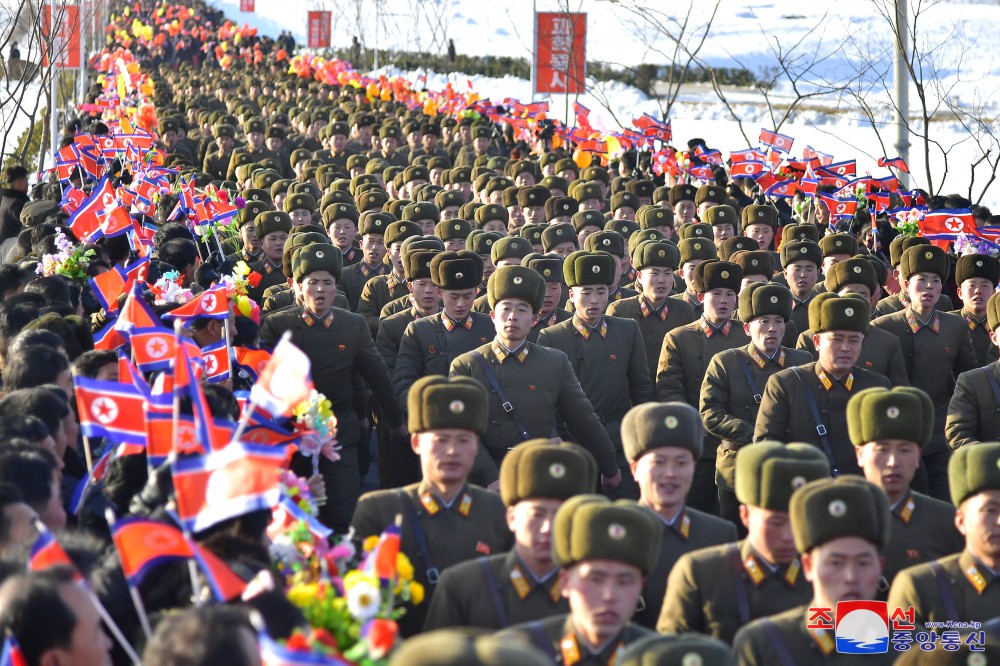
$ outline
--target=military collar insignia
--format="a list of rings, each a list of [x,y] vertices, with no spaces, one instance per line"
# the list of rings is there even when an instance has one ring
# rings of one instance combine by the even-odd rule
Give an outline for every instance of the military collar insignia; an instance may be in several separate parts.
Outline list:
[[[668,298],[658,310],[654,308],[648,303],[644,297],[639,297],[639,306],[643,318],[647,318],[652,314],[658,315],[661,321],[665,321],[668,315]]]
[[[421,504],[430,516],[434,516],[442,510],[449,507],[429,490],[424,490],[420,495],[419,499]],[[456,498],[450,507],[464,518],[468,518],[470,514],[473,501],[472,495],[467,490],[463,490]]]
[[[962,316],[967,320],[970,331],[975,331],[978,327],[982,327],[986,326],[987,322],[985,318],[981,320],[977,319],[973,314],[963,308],[961,312]]]
[[[960,560],[960,565],[963,566],[963,573],[970,584],[975,590],[977,594],[981,596],[996,576],[986,567],[980,564],[978,560],[966,550]]]
[[[834,639],[832,638],[827,630],[817,629],[807,629],[811,637],[823,655],[826,656],[832,653],[835,647]]]
[[[449,314],[442,312],[442,323],[447,332],[453,331],[456,327],[461,326],[467,330],[471,330],[473,326],[471,311],[462,321],[457,321],[451,318]]]
[[[897,504],[898,512],[898,516],[902,523],[906,526],[910,521],[915,508],[915,503],[911,491],[908,491],[905,497]]]
[[[907,307],[905,314],[905,319],[914,335],[923,329],[928,328],[935,333],[939,333],[940,327],[940,318],[936,310],[934,312],[933,318],[931,322],[925,325],[917,318],[911,308]]]
[[[306,325],[311,328],[317,323],[321,323],[325,329],[329,329],[333,322],[333,310],[332,308],[322,317],[318,317],[307,309],[303,309],[301,316]]]
[[[816,373],[822,386],[828,392],[836,385],[842,385],[847,392],[851,392],[854,379],[852,371],[841,383],[832,378],[817,364],[817,372]]]
[[[607,335],[608,327],[606,318],[602,316],[600,324],[596,327],[592,327],[586,324],[574,314],[573,321],[573,326],[578,331],[585,341],[590,339],[591,334],[595,333],[599,333],[600,337],[606,339]]]
[[[498,341],[494,340],[491,344],[491,350],[499,363],[503,364],[507,358],[512,356],[517,359],[519,363],[523,363],[528,354],[528,345],[526,342],[521,346],[519,350],[511,350],[508,352]]]
[[[709,323],[704,316],[699,321],[699,325],[700,329],[707,338],[711,338],[716,333],[721,333],[723,336],[728,337],[732,325],[732,321],[727,319],[721,327],[716,327]]]
[[[580,645],[576,635],[573,631],[568,631],[560,641],[559,646],[562,658],[562,662],[563,666],[574,666],[582,661]],[[622,641],[618,640],[611,651],[611,654],[607,662],[608,666],[613,666],[617,663],[624,646]]]
[[[783,348],[781,348],[778,354],[773,358],[769,358],[761,352],[755,345],[751,345],[751,350],[750,355],[751,357],[761,370],[764,370],[769,361],[777,363],[781,367],[783,368],[785,364],[785,352]]]

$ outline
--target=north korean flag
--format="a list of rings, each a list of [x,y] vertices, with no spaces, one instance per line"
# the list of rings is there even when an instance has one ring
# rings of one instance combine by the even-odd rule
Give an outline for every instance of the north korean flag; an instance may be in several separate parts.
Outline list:
[[[40,533],[31,548],[28,563],[28,571],[43,571],[56,566],[67,566],[73,570],[75,581],[81,584],[84,580],[73,562],[54,536],[40,521],[36,521],[36,525],[39,529]]]
[[[795,139],[789,136],[780,134],[775,131],[766,130],[762,128],[759,138],[761,145],[769,146],[774,150],[778,152],[785,153],[789,152]]]
[[[766,170],[767,166],[761,161],[744,161],[746,162],[734,163],[731,167],[731,177],[748,177],[752,178]]]
[[[90,195],[81,204],[68,220],[67,225],[79,241],[92,241],[97,239],[101,236],[102,211],[114,201],[114,192],[106,175],[94,188]]]
[[[141,287],[137,281],[132,286],[115,324],[115,329],[128,335],[132,330],[141,329],[162,328],[161,322],[141,294]]]
[[[225,381],[230,377],[230,359],[228,351],[228,347],[224,339],[201,349],[201,357],[205,367],[205,376],[209,382],[214,383]]]
[[[747,150],[733,151],[730,154],[730,161],[734,164],[745,162],[763,162],[765,159],[765,155],[761,151],[754,149],[745,149]]]
[[[165,318],[175,318],[187,321],[194,318],[227,319],[230,312],[228,299],[224,285],[219,285],[203,292],[191,301],[164,315]]]
[[[187,559],[193,557],[193,552],[180,529],[172,525],[142,518],[126,518],[114,523],[111,527],[113,542],[118,553],[122,569],[129,584],[134,587],[139,586],[146,575],[156,567],[167,562]]]
[[[60,208],[68,215],[73,215],[87,199],[86,193],[79,189],[73,186],[67,186],[64,192],[60,204]]]
[[[889,192],[894,192],[900,189],[898,178],[895,176],[886,176],[888,177],[873,179],[871,181],[871,185]]]
[[[206,578],[216,600],[223,603],[228,602],[241,597],[248,586],[248,582],[239,577],[225,562],[189,537],[185,537],[192,549],[194,557]],[[324,656],[325,664],[328,658]],[[348,662],[344,662],[346,666]]]
[[[808,178],[804,178],[799,181],[798,187],[804,194],[811,195],[815,195],[819,186],[819,180]]]
[[[94,350],[108,350],[113,351],[121,348],[126,345],[126,339],[115,327],[117,321],[112,321],[107,323],[104,327],[94,334]]]
[[[174,360],[176,339],[174,332],[166,328],[158,327],[156,328],[147,328],[135,329],[129,334],[136,365],[141,372],[150,372],[167,370],[171,367]],[[196,355],[200,355],[200,348],[191,340],[184,338],[181,344],[187,344]]]
[[[79,376],[74,378],[75,390],[81,429],[84,435],[90,437],[107,437],[117,442],[126,440],[135,441],[145,441],[145,426],[143,416],[145,398],[134,386],[113,382],[101,381]]]
[[[125,271],[116,263],[111,269],[88,280],[93,294],[104,310],[109,313],[115,312],[118,308],[118,297],[125,289],[127,281]]]
[[[830,164],[815,170],[817,174],[836,178],[856,175],[856,160],[848,160],[842,162]]]
[[[969,209],[940,209],[925,213],[924,218],[919,224],[922,235],[930,237],[936,235],[950,235],[955,236],[960,233],[973,234],[977,231],[974,219]]]
[[[900,157],[887,158],[889,157],[882,157],[878,159],[878,167],[888,167],[895,168],[906,173],[910,173],[908,167],[904,159]]]
[[[858,201],[853,199],[839,199],[826,194],[820,193],[819,198],[826,206],[831,215],[839,217],[850,217],[854,215],[858,206]]]
[[[796,185],[796,181],[793,179],[787,179],[776,182],[765,190],[765,195],[780,198],[790,198],[794,196]]]
[[[803,159],[809,161],[815,168],[827,165],[833,163],[833,156],[818,151],[807,145],[803,151]]]

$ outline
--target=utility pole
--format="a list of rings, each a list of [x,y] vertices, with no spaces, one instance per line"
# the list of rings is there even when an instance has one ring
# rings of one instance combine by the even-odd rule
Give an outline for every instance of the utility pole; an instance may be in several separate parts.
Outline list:
[[[909,165],[909,157],[908,104],[909,74],[907,65],[908,59],[908,25],[907,0],[895,0],[896,32],[896,46],[894,54],[894,95],[896,110],[896,140],[895,147],[898,155]],[[909,186],[909,174],[900,170],[897,174],[901,187],[906,190]]]

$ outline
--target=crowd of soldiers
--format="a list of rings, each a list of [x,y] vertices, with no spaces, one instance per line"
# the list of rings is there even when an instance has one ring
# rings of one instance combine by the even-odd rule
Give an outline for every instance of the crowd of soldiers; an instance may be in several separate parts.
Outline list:
[[[261,317],[195,322],[192,333],[201,347],[234,335],[242,347],[271,349],[285,336],[311,360],[311,379],[336,414],[339,460],[320,458],[314,483],[326,499],[319,512],[324,524],[360,540],[378,535],[402,515],[401,546],[429,593],[399,621],[405,641],[393,664],[685,664],[994,663],[1000,656],[1000,401],[998,261],[993,255],[953,253],[918,236],[896,236],[885,214],[839,226],[822,204],[768,198],[718,165],[713,182],[691,184],[652,171],[648,152],[631,152],[581,168],[543,120],[525,137],[476,113],[435,114],[359,86],[326,84],[291,71],[267,37],[255,36],[240,47],[263,56],[222,69],[213,57],[196,67],[137,42],[131,49],[155,67],[158,150],[183,179],[239,194],[238,240],[225,254],[171,217],[179,198],[164,192],[148,221],[157,228],[150,280],[174,270],[199,290],[245,261],[259,279],[250,290]],[[59,185],[43,180],[32,189],[25,168],[5,169],[0,219],[0,330],[5,398],[0,399],[0,541],[8,559],[32,538],[31,515],[53,529],[108,537],[103,513],[165,515],[169,467],[148,474],[143,456],[115,459],[95,505],[67,518],[68,492],[84,474],[70,376],[107,378],[118,371],[114,353],[91,350],[108,313],[73,280],[33,275],[65,222]],[[111,644],[55,573],[20,575],[10,566],[0,593],[0,623],[27,645],[29,664],[103,664]],[[146,651],[149,664],[260,663],[219,642],[252,630],[245,620],[198,609],[192,618],[164,622]],[[888,652],[860,657],[841,653],[834,625],[818,620],[816,610],[862,600],[887,601],[895,630]],[[259,520],[236,520],[210,535],[223,558],[251,577],[268,562]],[[82,538],[70,554],[93,561],[79,567],[124,627],[135,625],[126,590],[100,547]],[[142,591],[153,611],[189,605],[187,581],[160,580]],[[93,274],[132,259],[127,243],[97,241]],[[211,390],[212,411],[231,412],[244,375]],[[192,2],[191,26],[219,25],[221,14]],[[960,208],[969,201],[923,195],[930,208]],[[51,608],[66,609],[68,626],[48,631]],[[101,122],[80,118],[70,130],[102,133]],[[312,460],[296,455],[291,469],[310,478]],[[129,3],[139,16],[155,13],[162,3]],[[374,475],[380,489],[362,494],[363,482]],[[912,636],[927,629],[931,650]],[[74,638],[88,620],[93,636]]]

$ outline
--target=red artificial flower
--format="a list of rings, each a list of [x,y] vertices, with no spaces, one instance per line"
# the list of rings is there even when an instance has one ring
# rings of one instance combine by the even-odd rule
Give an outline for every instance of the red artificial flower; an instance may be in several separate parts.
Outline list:
[[[248,277],[248,283],[252,288],[256,288],[260,283],[262,279],[262,275],[254,270]]]

